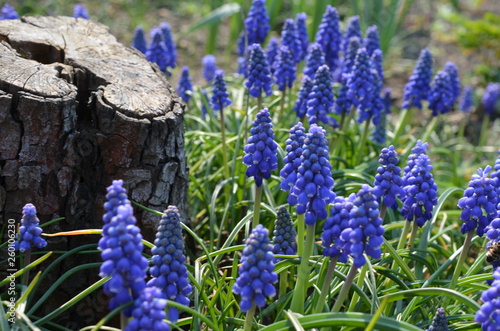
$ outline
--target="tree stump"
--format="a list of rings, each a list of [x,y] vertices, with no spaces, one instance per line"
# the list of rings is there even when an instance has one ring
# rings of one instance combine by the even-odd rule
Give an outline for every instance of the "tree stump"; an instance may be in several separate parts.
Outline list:
[[[177,205],[183,215],[187,218],[187,195],[188,173],[184,148],[183,105],[157,66],[148,62],[140,52],[118,43],[105,26],[86,20],[67,17],[24,17],[19,20],[0,20],[0,216],[5,225],[8,218],[20,219],[22,207],[27,203],[34,203],[42,223],[57,217],[66,217],[63,221],[45,228],[45,233],[90,228],[101,228],[106,189],[114,179],[123,179],[130,199],[160,212],[168,205]],[[134,209],[145,238],[152,240],[159,217]],[[88,236],[49,238],[49,249],[70,249],[90,240]],[[64,270],[77,265],[82,261],[65,261]],[[68,295],[75,295],[74,289],[68,289]]]

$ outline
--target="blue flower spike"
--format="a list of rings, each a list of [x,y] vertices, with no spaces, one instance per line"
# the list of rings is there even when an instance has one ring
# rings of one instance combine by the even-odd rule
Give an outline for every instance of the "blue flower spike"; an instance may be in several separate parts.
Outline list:
[[[364,40],[364,44],[363,47],[365,47],[369,56],[371,57],[374,51],[378,49],[380,49],[380,40],[377,26],[373,24],[373,26],[368,27],[366,31],[366,36]]]
[[[359,113],[358,123],[364,121],[371,117],[372,105],[372,101],[375,88],[375,82],[371,67],[369,58],[365,48],[360,48],[357,52],[356,58],[353,66],[352,71],[347,80],[346,85],[348,89],[346,96],[347,100],[355,107]]]
[[[453,62],[447,62],[444,67],[443,70],[448,73],[450,80],[450,84],[451,82],[450,88],[452,96],[452,105],[456,104],[460,95],[461,88],[461,84],[459,76],[458,68],[456,66]]]
[[[301,43],[301,53],[300,60],[301,60],[305,59],[309,45],[309,39],[307,27],[307,14],[305,13],[298,13],[296,16],[295,22],[299,39]]]
[[[306,114],[310,124],[317,124],[321,121],[323,123],[332,127],[337,127],[339,123],[333,118],[328,115],[333,112],[334,101],[333,84],[331,79],[330,68],[326,65],[321,65],[318,69],[314,78],[313,84],[307,100],[307,110]]]
[[[423,49],[420,54],[413,72],[404,88],[404,92],[402,108],[407,109],[411,107],[415,107],[422,110],[422,100],[427,100],[429,94],[431,90],[432,70],[433,60],[432,55],[428,49]]]
[[[7,3],[1,8],[0,13],[0,20],[15,19],[19,19],[19,16],[14,7]]]
[[[343,35],[342,44],[342,50],[345,54],[347,51],[348,45],[350,38],[354,37],[358,37],[361,41],[362,39],[361,29],[360,27],[359,16],[356,15],[349,18],[346,29]]]
[[[40,236],[43,231],[39,226],[39,220],[36,215],[36,209],[34,205],[29,203],[23,207],[22,214],[21,225],[19,229],[20,241],[17,246],[20,252],[24,252],[29,250],[33,247],[44,248],[48,243]]]
[[[244,22],[245,26],[246,36],[246,39],[244,33],[240,37],[242,45],[239,46],[239,56],[243,55],[247,45],[249,46],[255,43],[259,44],[263,44],[270,30],[269,17],[267,13],[266,4],[266,0],[253,0],[247,17]],[[245,38],[246,40],[246,46],[245,43]]]
[[[271,74],[274,74],[275,67],[274,66],[275,61],[278,54],[279,49],[279,45],[278,40],[276,37],[272,37],[269,41],[265,52],[267,61],[270,66]]]
[[[428,108],[432,110],[432,116],[436,116],[440,114],[444,114],[451,111],[454,103],[453,83],[449,74],[444,70],[438,73],[435,77],[432,83],[432,86],[427,99],[429,103]]]
[[[287,46],[279,46],[279,51],[274,64],[274,78],[279,91],[285,91],[288,87],[288,89],[292,88],[294,82],[296,78],[296,67],[294,59],[292,54]]]
[[[164,320],[166,316],[165,310],[167,301],[159,288],[155,287],[146,287],[138,299],[134,301],[132,316],[132,320],[127,325],[124,330],[127,331],[170,331],[170,327]]]
[[[348,255],[350,244],[348,232],[350,231],[349,224],[351,211],[354,207],[353,202],[356,196],[353,192],[348,198],[337,197],[334,200],[330,211],[330,215],[325,222],[323,227],[322,244],[324,246],[323,255],[332,258],[337,258],[341,263],[346,263],[348,259]],[[346,231],[342,236],[345,229]]]
[[[90,18],[86,9],[84,5],[80,3],[75,5],[74,6],[73,13],[73,17],[76,18],[80,18],[89,20]]]
[[[330,5],[327,5],[326,11],[323,15],[321,23],[316,34],[316,42],[322,46],[326,63],[333,72],[338,68],[339,52],[341,48],[342,34],[339,22],[340,20],[339,15],[336,9]]]
[[[297,29],[295,23],[293,19],[286,19],[282,29],[281,38],[281,46],[287,46],[292,55],[292,57],[295,63],[299,63],[301,59],[302,49],[302,44],[298,34]]]
[[[482,292],[481,299],[483,303],[481,307],[476,313],[475,317],[475,321],[481,324],[481,329],[487,331],[494,331],[499,329],[500,321],[499,322],[500,310],[500,269],[498,266],[493,272],[493,281],[490,288]]]
[[[397,153],[393,145],[392,145],[387,148],[383,148],[380,154],[378,163],[381,165],[377,170],[377,174],[375,175],[374,188],[373,194],[377,197],[379,204],[383,197],[383,204],[396,210],[398,207],[397,198],[402,200],[405,196],[405,192],[402,187],[403,182],[401,176],[401,168],[397,165],[399,161]]]
[[[309,77],[311,80],[314,79],[316,73],[319,67],[325,64],[325,57],[323,51],[323,49],[320,44],[316,43],[312,43],[309,47],[306,59],[306,64],[303,71],[304,75]]]
[[[261,96],[262,92],[268,95],[268,96],[272,94],[271,84],[272,82],[270,75],[270,67],[265,56],[264,52],[259,44],[253,44],[250,48],[250,54],[248,66],[247,77],[245,84],[246,87],[249,91],[250,96],[257,98]]]
[[[162,31],[158,28],[153,28],[150,33],[151,37],[151,41],[147,49],[145,54],[148,61],[152,62],[157,64],[161,71],[170,74],[167,68],[171,62],[171,61],[168,49],[165,43]]]
[[[215,74],[218,69],[216,65],[216,58],[214,55],[208,54],[202,58],[203,71],[203,76],[207,82],[212,82],[215,77]]]
[[[188,103],[191,98],[193,90],[193,87],[190,75],[189,74],[189,67],[185,65],[182,69],[180,78],[179,80],[178,93],[182,100],[186,103]]]
[[[293,109],[299,119],[303,120],[307,113],[307,103],[309,98],[309,94],[310,94],[313,87],[314,83],[313,79],[306,75],[304,75],[302,79],[302,85],[298,93],[298,97],[296,101]]]
[[[472,86],[468,85],[463,88],[459,103],[459,109],[463,112],[469,112],[474,106],[473,91]]]
[[[498,108],[497,104],[500,98],[500,83],[489,83],[487,86],[483,95],[481,103],[485,112],[485,113],[490,115],[494,113]]]
[[[296,238],[297,234],[289,213],[285,206],[281,206],[278,210],[273,233],[273,253],[281,255],[297,255],[297,245]]]
[[[295,184],[297,177],[297,171],[301,163],[301,157],[303,149],[304,140],[306,136],[305,129],[302,123],[298,122],[295,126],[290,129],[289,133],[289,137],[286,142],[286,146],[285,148],[286,154],[283,160],[284,166],[280,171],[280,175],[283,179],[280,185],[281,189],[285,191],[289,191]]]
[[[215,76],[213,84],[213,88],[212,93],[213,91],[211,102],[213,110],[222,110],[222,108],[229,106],[233,102],[229,98],[229,94],[227,91],[226,84],[224,78],[224,71],[220,70],[216,70]]]
[[[162,33],[164,41],[167,51],[167,57],[168,59],[167,66],[171,68],[175,68],[176,67],[177,57],[177,49],[172,35],[171,26],[166,22],[162,22],[159,27]],[[170,75],[169,71],[167,73]]]
[[[132,47],[133,47],[145,54],[147,50],[147,45],[145,33],[142,27],[143,26],[137,26],[134,32],[132,39]]]
[[[446,314],[444,308],[443,309],[442,307],[437,309],[434,317],[431,324],[428,329],[424,330],[427,331],[448,331],[448,322]]]

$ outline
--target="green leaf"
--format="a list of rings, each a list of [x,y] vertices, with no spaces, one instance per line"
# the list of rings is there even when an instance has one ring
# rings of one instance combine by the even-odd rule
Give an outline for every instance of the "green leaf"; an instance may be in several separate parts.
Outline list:
[[[203,17],[197,22],[193,25],[188,28],[188,30],[180,34],[179,39],[183,38],[186,35],[194,31],[211,26],[211,25],[220,23],[224,19],[234,14],[239,12],[241,8],[239,4],[235,3],[230,3],[222,6],[212,11]]]

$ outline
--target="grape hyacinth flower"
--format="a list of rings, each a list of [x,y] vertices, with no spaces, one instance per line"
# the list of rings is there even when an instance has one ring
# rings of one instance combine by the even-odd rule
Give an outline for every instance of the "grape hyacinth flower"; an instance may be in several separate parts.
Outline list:
[[[178,209],[174,206],[168,206],[161,218],[152,250],[152,266],[149,271],[153,278],[147,283],[147,287],[157,287],[161,289],[164,294],[166,299],[188,306],[190,301],[187,297],[192,292],[192,288],[188,280],[188,273],[185,264],[184,245],[184,241],[182,233],[181,218]],[[176,308],[168,307],[168,317],[171,322],[176,323],[180,314]]]
[[[247,34],[247,45],[259,44],[263,44],[270,30],[269,19],[267,12],[265,0],[253,0],[252,4],[247,17],[245,20],[245,30]],[[244,51],[246,47],[243,47],[243,51]],[[238,55],[244,55],[242,53]]]
[[[162,72],[167,72],[169,75],[167,68],[171,62],[169,52],[165,43],[164,38],[162,32],[159,28],[153,28],[150,33],[151,37],[151,41],[145,54],[148,61],[156,63]]]
[[[134,33],[132,39],[132,46],[144,54],[146,53],[147,49],[147,44],[144,30],[143,30],[142,26],[138,25],[134,31]]]
[[[164,320],[166,317],[165,308],[167,302],[159,288],[155,287],[146,287],[138,299],[135,300],[133,306],[132,315],[133,319],[128,323],[124,330],[127,331],[169,331],[170,327]]]
[[[164,41],[168,54],[168,59],[167,66],[171,68],[175,68],[176,67],[177,57],[177,51],[176,46],[173,39],[170,25],[166,22],[162,22],[159,27],[162,33]],[[170,72],[167,71],[167,74],[170,75]]]
[[[378,161],[380,165],[377,170],[375,177],[373,194],[377,197],[377,201],[380,202],[383,197],[383,204],[390,208],[397,209],[398,207],[396,197],[402,200],[405,196],[405,192],[402,187],[403,182],[401,176],[401,168],[397,165],[399,161],[396,150],[393,145],[382,149]]]
[[[215,74],[215,78],[213,84],[213,91],[211,102],[213,110],[222,110],[222,108],[229,106],[233,102],[229,98],[229,93],[227,92],[226,85],[224,78],[224,71],[218,69]]]
[[[309,131],[304,140],[303,151],[300,159],[302,163],[297,170],[297,179],[294,186],[290,191],[291,195],[289,201],[292,206],[296,205],[297,214],[305,214],[305,221],[307,225],[313,225],[318,219],[323,220],[327,218],[327,212],[326,207],[335,197],[333,190],[334,181],[331,174],[332,167],[329,161],[328,150],[328,143],[325,130],[321,127],[315,124],[311,124]]]
[[[376,124],[373,130],[372,136],[369,138],[374,142],[379,144],[383,144],[386,140],[386,134],[387,114],[384,112],[382,112],[379,117],[378,124]]]
[[[297,254],[297,247],[296,238],[297,234],[289,213],[287,209],[282,205],[278,210],[277,217],[274,228],[273,235],[274,235],[272,240],[274,245],[272,250],[274,254],[285,255],[293,255]]]
[[[250,48],[250,54],[247,73],[248,75],[246,83],[245,81],[245,86],[249,91],[250,96],[257,98],[261,96],[263,90],[268,96],[272,94],[271,83],[272,81],[270,75],[270,68],[262,49],[259,44],[253,44]]]
[[[285,148],[286,154],[283,160],[284,165],[280,172],[280,176],[284,179],[283,180],[280,185],[281,189],[285,191],[289,191],[294,185],[296,181],[297,175],[297,170],[301,164],[301,160],[300,158],[302,154],[304,141],[306,135],[305,130],[302,123],[299,122],[289,130],[289,137],[286,142],[286,146]]]
[[[298,93],[298,97],[295,103],[293,110],[295,111],[298,118],[302,119],[306,116],[307,110],[307,102],[314,83],[312,78],[308,77],[310,76],[304,75],[302,79],[302,85]]]
[[[438,73],[435,77],[433,81],[432,86],[427,99],[429,103],[428,108],[432,110],[432,116],[436,116],[439,114],[444,114],[450,111],[453,106],[454,97],[454,93],[452,90],[453,85],[451,81],[450,76],[447,72],[443,70]]]
[[[15,19],[19,19],[19,16],[14,7],[7,3],[1,8],[0,15],[0,20]]]
[[[346,54],[344,54],[344,58],[342,64],[342,71],[341,82],[344,83],[347,79],[349,74],[351,74],[355,61],[357,53],[359,48],[361,48],[361,42],[359,38],[357,37],[352,37],[349,41],[348,48]]]
[[[375,50],[380,49],[380,40],[377,26],[373,24],[373,26],[368,27],[366,31],[366,38],[364,39],[364,43],[363,47],[365,47],[369,56],[371,57]]]
[[[473,91],[472,86],[469,85],[465,86],[462,92],[459,104],[459,109],[463,112],[469,112],[472,108],[474,106],[473,95]]]
[[[237,61],[238,63],[238,65],[236,73],[246,78],[247,76],[247,61],[246,57],[242,56],[243,57],[238,57]]]
[[[384,79],[383,60],[383,55],[381,50],[377,49],[378,50],[374,50],[370,58],[371,64],[372,62],[372,69],[373,67],[376,71],[378,75],[381,82],[382,84]]]
[[[266,59],[268,63],[270,66],[271,74],[274,74],[275,67],[274,66],[275,61],[278,54],[279,46],[277,38],[274,37],[270,38],[270,39],[266,48]]]
[[[189,73],[189,67],[185,65],[182,69],[181,75],[179,81],[179,85],[177,90],[179,95],[184,102],[188,103],[191,98],[191,94],[193,90],[193,87]]]
[[[408,157],[408,161],[407,165],[404,169],[403,181],[402,185],[405,192],[405,196],[401,212],[404,218],[409,222],[414,221],[421,228],[426,222],[432,218],[432,212],[434,207],[437,203],[437,186],[434,181],[432,173],[433,168],[430,164],[430,160],[426,153],[428,143],[423,143],[419,139],[416,146],[412,150],[412,154]]]
[[[48,243],[40,236],[43,231],[39,226],[39,220],[36,215],[36,209],[34,205],[29,203],[23,207],[22,214],[21,225],[19,229],[19,237],[20,241],[16,241],[16,247],[19,251],[24,252],[29,250],[35,246],[39,248],[44,248]]]
[[[444,67],[443,70],[448,73],[450,80],[450,84],[451,82],[450,88],[452,96],[452,100],[451,102],[453,106],[458,100],[459,95],[460,97],[461,84],[457,67],[456,66],[453,62],[447,62]]]
[[[310,124],[316,124],[320,121],[335,128],[338,125],[336,120],[332,117],[328,116],[333,110],[334,100],[333,89],[330,71],[327,65],[324,65],[319,67],[315,76],[312,88],[307,101],[307,110],[306,114]]]
[[[245,242],[245,246],[238,270],[238,277],[233,287],[233,293],[241,295],[240,307],[242,312],[248,312],[255,304],[258,308],[265,306],[266,297],[271,298],[275,296],[276,292],[275,288],[272,284],[276,283],[278,278],[274,270],[274,256],[268,235],[268,231],[259,223],[253,230]]]
[[[478,174],[473,175],[468,185],[468,188],[464,190],[464,196],[458,202],[458,207],[462,210],[460,218],[463,222],[461,229],[462,233],[467,233],[477,229],[477,235],[482,236],[493,219],[497,217],[497,211],[496,207],[498,203],[498,196],[494,184],[494,180],[487,175],[492,170],[491,166],[487,166],[484,170],[480,168],[477,170]]]
[[[308,78],[314,79],[316,73],[319,67],[325,64],[325,57],[321,45],[317,43],[314,43],[309,46],[307,57],[306,60],[306,64],[303,71],[304,75],[310,77]]]
[[[216,65],[216,58],[214,55],[208,54],[202,58],[203,72],[203,76],[206,80],[208,82],[212,82],[215,77],[215,73],[218,69]]]
[[[351,73],[348,78],[346,84],[348,89],[346,97],[349,102],[356,107],[360,114],[358,122],[361,122],[370,118],[372,114],[370,113],[372,100],[375,87],[375,83],[366,49],[360,48],[357,52],[356,58]]]
[[[361,41],[362,40],[362,36],[361,31],[359,20],[359,16],[356,15],[349,18],[347,25],[347,27],[343,35],[342,43],[341,48],[345,55],[346,54],[350,38],[354,37],[358,37]]]
[[[346,198],[340,197],[336,197],[333,202],[330,212],[330,215],[324,223],[322,237],[322,245],[324,246],[323,255],[332,258],[338,258],[338,261],[345,263],[347,262],[350,244],[347,233],[350,231],[349,224],[351,211],[354,207],[353,202],[356,196],[354,193]],[[342,237],[342,234],[345,229],[346,231]]]
[[[277,170],[277,144],[274,140],[274,133],[270,115],[268,109],[264,108],[257,114],[256,119],[253,123],[251,130],[251,135],[248,140],[248,144],[244,148],[245,155],[242,162],[248,166],[246,173],[247,177],[254,177],[256,186],[261,187],[263,179],[269,179],[271,175],[271,171]]]
[[[301,53],[300,60],[301,60],[305,59],[309,45],[309,39],[306,20],[307,20],[307,14],[305,13],[298,13],[296,16],[295,22],[297,30],[298,38],[300,40],[301,44]]]
[[[476,313],[475,317],[475,321],[482,324],[480,329],[487,331],[494,331],[499,329],[500,325],[498,316],[500,316],[500,268],[497,267],[493,273],[493,281],[490,288],[482,292],[481,299],[483,301],[483,305],[481,307]]]
[[[486,114],[493,114],[497,108],[496,106],[498,102],[500,95],[500,83],[489,83],[486,88],[482,98],[482,105],[484,109]]]
[[[280,46],[278,54],[274,63],[274,77],[275,81],[278,86],[278,90],[283,91],[287,88],[291,89],[296,78],[296,67],[294,59],[292,54],[287,46]]]
[[[381,51],[377,49],[370,60],[370,68],[372,73],[373,83],[373,89],[370,104],[367,108],[360,112],[358,122],[362,122],[371,118],[373,123],[378,126],[380,117],[385,110],[385,106],[381,96],[382,92],[383,84],[382,80],[378,72],[379,68],[379,58],[377,55]]]
[[[316,34],[316,42],[322,46],[326,63],[332,71],[335,71],[337,67],[339,58],[339,53],[342,40],[342,35],[339,23],[339,15],[336,9],[330,5],[327,5],[326,11],[323,15],[321,23],[318,28],[318,32]]]
[[[86,9],[84,5],[80,3],[75,5],[74,6],[73,13],[73,17],[76,18],[90,19],[90,18]]]
[[[348,229],[344,230],[341,235],[342,239],[351,242],[348,249],[349,255],[354,258],[353,265],[358,268],[362,267],[366,263],[366,259],[362,252],[364,252],[369,256],[378,260],[381,256],[381,245],[383,241],[384,228],[382,224],[382,220],[379,215],[379,205],[377,201],[377,197],[373,194],[373,188],[366,184],[363,184],[360,190],[356,194],[356,198],[351,202],[354,206],[350,212],[350,217],[348,225]]]
[[[422,109],[421,101],[427,99],[431,89],[432,69],[432,55],[428,49],[423,49],[420,53],[419,57],[412,75],[410,76],[409,81],[404,88],[404,94],[402,108],[407,109],[413,106]]]
[[[301,42],[298,35],[297,30],[295,23],[293,19],[286,19],[282,29],[281,38],[281,46],[287,46],[291,53],[292,53],[292,57],[295,63],[300,62],[301,58],[302,49]]]
[[[494,182],[494,186],[495,186],[500,198],[500,149],[498,152],[498,156],[493,167],[493,171],[494,170],[491,174],[491,178],[492,178]]]
[[[424,331],[448,331],[448,323],[446,314],[444,308],[438,308],[430,326]]]
[[[103,285],[104,292],[111,297],[109,304],[109,309],[112,310],[122,305],[138,298],[143,291],[146,285],[145,280],[148,263],[145,257],[142,256],[143,247],[140,229],[136,224],[136,220],[134,216],[132,207],[127,199],[123,199],[123,181],[113,181],[113,184],[108,188],[107,201],[104,206],[106,213],[103,218],[104,224],[102,233],[102,237],[99,241],[98,247],[101,251],[101,256],[104,262],[101,266],[99,275],[104,278],[110,276],[110,280]],[[123,311],[127,317],[131,317],[132,307],[128,307]]]

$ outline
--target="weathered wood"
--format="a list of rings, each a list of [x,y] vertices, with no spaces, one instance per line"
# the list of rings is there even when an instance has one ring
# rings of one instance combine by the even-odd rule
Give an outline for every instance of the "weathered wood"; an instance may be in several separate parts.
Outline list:
[[[0,20],[0,218],[5,221],[9,218],[19,219],[22,206],[29,202],[35,205],[42,221],[63,216],[65,220],[45,230],[50,232],[87,228],[100,228],[104,198],[107,188],[113,179],[123,179],[129,192],[129,198],[156,210],[162,210],[169,204],[177,205],[182,213],[187,217],[187,192],[188,174],[184,149],[183,108],[182,104],[158,67],[148,62],[141,53],[118,43],[105,26],[86,20],[63,17],[24,17],[20,20]],[[143,229],[143,234],[151,240],[158,218],[149,213],[142,213],[135,208],[137,217]],[[66,250],[81,243],[83,238],[48,240]]]

